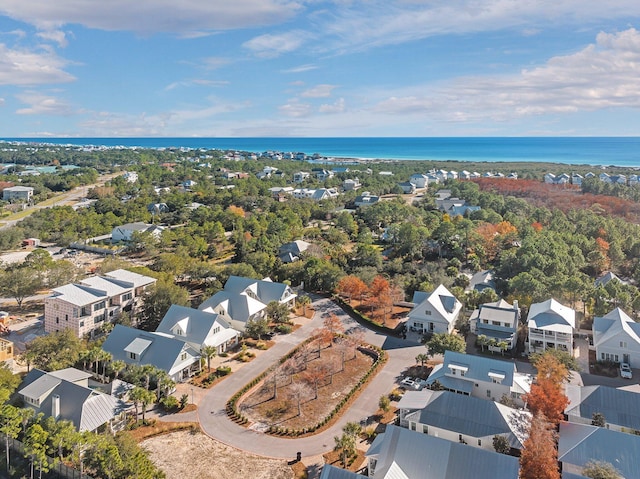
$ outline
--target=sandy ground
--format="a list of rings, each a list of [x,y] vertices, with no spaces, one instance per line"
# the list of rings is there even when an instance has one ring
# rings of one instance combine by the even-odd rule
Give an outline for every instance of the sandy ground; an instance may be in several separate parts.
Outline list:
[[[140,445],[149,452],[151,460],[166,473],[167,478],[232,479],[242,478],[263,479],[293,479],[293,472],[284,460],[270,459],[258,456],[254,456],[216,441],[201,433],[192,433],[186,430],[158,436],[143,441]]]

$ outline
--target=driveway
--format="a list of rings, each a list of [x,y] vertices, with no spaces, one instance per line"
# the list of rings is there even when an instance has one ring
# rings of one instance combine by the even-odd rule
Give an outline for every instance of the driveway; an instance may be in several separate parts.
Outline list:
[[[278,337],[275,345],[260,356],[258,360],[249,363],[227,378],[210,389],[200,400],[198,408],[198,419],[204,432],[216,440],[249,452],[269,457],[293,459],[299,450],[304,457],[316,456],[334,448],[334,437],[341,434],[343,426],[348,422],[358,422],[369,417],[377,411],[379,397],[387,393],[397,385],[400,373],[403,369],[415,363],[415,356],[424,351],[424,346],[415,342],[387,336],[363,328],[331,300],[322,298],[314,302],[315,314],[312,320],[291,334]],[[288,439],[270,436],[247,429],[232,422],[227,416],[225,410],[227,400],[247,383],[273,365],[285,354],[312,334],[313,330],[322,326],[324,316],[329,313],[335,313],[343,322],[347,331],[353,328],[365,330],[365,341],[381,347],[388,352],[388,361],[350,407],[332,427],[316,435],[304,438]],[[164,420],[185,420],[179,416],[164,416]]]

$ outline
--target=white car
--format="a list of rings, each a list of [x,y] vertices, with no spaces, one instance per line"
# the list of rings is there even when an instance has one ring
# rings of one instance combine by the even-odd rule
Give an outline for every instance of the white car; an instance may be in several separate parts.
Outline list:
[[[622,362],[624,363],[620,363],[620,374],[622,378],[628,379],[632,379],[632,371],[629,364]]]
[[[414,380],[411,378],[406,378],[401,381],[401,388],[406,389],[420,390],[422,386],[419,382]]]

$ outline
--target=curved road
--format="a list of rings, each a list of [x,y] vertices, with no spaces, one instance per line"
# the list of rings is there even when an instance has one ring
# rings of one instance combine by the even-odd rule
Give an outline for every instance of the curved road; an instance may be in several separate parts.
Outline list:
[[[227,417],[225,410],[227,400],[247,383],[274,364],[285,354],[310,335],[313,330],[321,326],[325,314],[331,312],[339,316],[345,325],[345,329],[362,328],[337,305],[329,299],[321,299],[313,303],[316,312],[312,321],[287,336],[278,337],[276,344],[260,356],[258,360],[249,363],[209,390],[200,401],[198,408],[198,418],[202,428],[206,434],[219,441],[246,451],[264,456],[289,459],[295,458],[296,452],[300,451],[305,457],[319,455],[334,448],[334,436],[340,435],[343,426],[350,421],[358,422],[375,413],[378,408],[378,401],[380,396],[387,393],[396,385],[399,373],[406,367],[415,363],[415,356],[425,351],[424,346],[417,343],[386,336],[365,329],[365,338],[367,342],[382,347],[388,354],[388,361],[348,410],[343,413],[338,421],[329,429],[310,437],[290,439],[275,437],[250,430],[236,424]],[[175,420],[175,417],[167,416],[165,420]]]

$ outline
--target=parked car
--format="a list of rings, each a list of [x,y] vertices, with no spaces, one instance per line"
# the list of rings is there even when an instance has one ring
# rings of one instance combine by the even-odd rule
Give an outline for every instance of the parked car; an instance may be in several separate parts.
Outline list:
[[[423,387],[422,386],[418,381],[414,380],[411,378],[406,378],[401,381],[400,386],[403,389],[408,389],[419,390]]]
[[[620,374],[622,378],[628,379],[632,379],[632,371],[629,364],[622,362],[624,363],[620,363]]]

